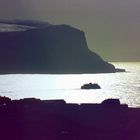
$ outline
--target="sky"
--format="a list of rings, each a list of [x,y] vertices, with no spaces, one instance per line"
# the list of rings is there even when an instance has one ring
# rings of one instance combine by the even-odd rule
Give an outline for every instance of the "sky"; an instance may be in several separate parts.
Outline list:
[[[108,61],[140,61],[140,0],[0,0],[0,19],[30,19],[46,21],[53,24],[67,24],[83,30],[85,33],[89,49],[99,54],[103,58]]]

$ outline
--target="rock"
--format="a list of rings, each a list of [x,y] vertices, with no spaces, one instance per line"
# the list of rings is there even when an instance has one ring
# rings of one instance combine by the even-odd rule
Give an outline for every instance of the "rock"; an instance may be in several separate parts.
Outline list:
[[[27,22],[22,21],[18,22],[14,21],[15,22],[6,22],[5,25],[9,28],[7,32],[0,32],[0,69],[0,73],[46,73],[59,74],[68,73],[66,74],[75,73],[102,73],[115,72],[115,67],[107,62],[104,61],[100,56],[95,53],[90,51],[88,48],[84,32],[80,30],[70,26],[66,25],[51,25],[47,23],[43,23]],[[13,28],[18,30],[13,31]]]
[[[119,99],[106,99],[108,100],[104,100],[101,104],[106,107],[119,107],[120,106],[120,102]]]
[[[5,105],[11,103],[11,99],[7,97],[3,96],[5,97],[0,96],[0,105]]]
[[[126,70],[124,69],[116,68],[116,72],[126,72]]]

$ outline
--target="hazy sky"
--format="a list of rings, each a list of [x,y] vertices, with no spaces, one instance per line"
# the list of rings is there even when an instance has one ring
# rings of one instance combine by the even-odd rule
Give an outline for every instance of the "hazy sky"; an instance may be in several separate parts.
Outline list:
[[[140,0],[0,0],[0,19],[29,19],[44,20],[49,22],[53,24],[59,24],[63,23],[71,25],[81,29],[85,32],[89,48],[96,52],[108,61],[140,61]]]

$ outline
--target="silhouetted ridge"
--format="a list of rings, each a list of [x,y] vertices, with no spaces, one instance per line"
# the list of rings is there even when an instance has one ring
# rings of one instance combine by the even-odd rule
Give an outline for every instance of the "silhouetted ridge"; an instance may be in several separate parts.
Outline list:
[[[130,108],[125,104],[120,104],[119,99],[108,99],[104,101],[100,104],[73,104],[67,103],[63,100],[43,100],[32,98],[28,98],[17,100],[12,100],[9,98],[0,96],[0,138],[3,140],[140,140],[140,108]]]
[[[88,48],[84,32],[70,26],[66,25],[57,25],[45,26],[43,25],[42,27],[29,29],[25,31],[11,32],[0,32],[0,66],[1,64],[0,72],[3,73],[94,73],[111,72],[115,72],[115,67],[112,65],[106,62],[99,56],[95,53],[90,51]]]

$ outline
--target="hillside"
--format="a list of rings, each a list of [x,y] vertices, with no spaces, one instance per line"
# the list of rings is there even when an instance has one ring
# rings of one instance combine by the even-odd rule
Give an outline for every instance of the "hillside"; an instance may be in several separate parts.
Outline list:
[[[114,72],[116,71],[114,66],[104,61],[100,56],[95,53],[90,51],[88,48],[84,32],[70,26],[66,25],[52,25],[46,22],[46,27],[44,21],[41,25],[41,22],[21,21],[17,21],[12,22],[8,21],[4,21],[0,23],[0,73],[57,73],[55,74],[62,73],[99,73]]]

